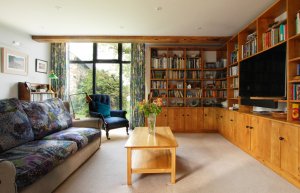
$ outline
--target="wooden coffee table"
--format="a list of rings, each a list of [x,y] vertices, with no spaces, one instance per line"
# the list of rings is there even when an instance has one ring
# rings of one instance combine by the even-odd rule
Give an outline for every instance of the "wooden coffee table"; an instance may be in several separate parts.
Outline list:
[[[171,173],[171,183],[175,183],[176,179],[176,149],[178,145],[174,136],[172,132],[169,127],[156,127],[156,131],[155,135],[148,134],[148,127],[136,127],[125,144],[125,148],[127,148],[127,184],[130,185],[132,184],[132,173]]]

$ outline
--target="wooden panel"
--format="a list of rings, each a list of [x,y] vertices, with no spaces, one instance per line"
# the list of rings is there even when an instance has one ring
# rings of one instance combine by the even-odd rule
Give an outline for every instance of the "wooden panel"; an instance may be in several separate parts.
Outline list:
[[[126,148],[130,147],[133,148],[144,148],[142,147],[153,148],[175,147],[177,147],[178,146],[175,138],[172,132],[169,127],[156,127],[156,134],[154,135],[149,135],[148,132],[148,128],[146,127],[136,127],[130,136],[125,145]]]
[[[217,130],[216,125],[216,118],[215,109],[212,107],[204,107],[204,127],[203,125],[204,130],[214,131]]]
[[[239,146],[243,149],[247,151],[251,150],[250,149],[250,136],[249,125],[250,127],[249,119],[249,115],[241,113],[239,113],[237,117],[237,125],[235,129],[235,140],[238,146]]]
[[[67,42],[90,42],[113,43],[129,43],[127,42],[136,43],[175,43],[196,44],[200,43],[203,44],[214,44],[217,46],[222,46],[229,40],[230,36],[224,36],[226,37],[220,36],[32,36],[32,39],[39,42],[48,42],[52,43]]]
[[[280,144],[281,168],[296,177],[298,177],[298,131],[299,127],[294,126],[286,124],[283,128],[280,129],[280,135],[283,139]]]
[[[168,119],[167,115],[168,111],[167,113],[167,108],[162,108],[162,112],[156,117],[156,126],[168,126]]]
[[[185,121],[184,119],[185,125],[185,131],[190,132],[200,132],[203,128],[203,108],[185,108]]]
[[[279,167],[280,167],[280,149],[279,130],[284,127],[284,124],[276,121],[272,121],[271,140],[271,162],[274,166]]]
[[[177,132],[179,131],[180,132],[184,131],[184,108],[176,108],[168,107],[168,124],[170,127],[172,131]]]
[[[132,172],[135,173],[167,173],[171,172],[171,155],[170,150],[161,150],[155,149],[157,150],[149,149],[143,149],[141,150],[136,150],[132,151]]]

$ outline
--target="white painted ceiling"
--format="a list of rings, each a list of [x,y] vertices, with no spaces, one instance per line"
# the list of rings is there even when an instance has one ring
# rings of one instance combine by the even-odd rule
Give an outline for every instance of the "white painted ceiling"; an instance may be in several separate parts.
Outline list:
[[[9,26],[32,35],[126,35],[149,36],[230,36],[235,34],[248,24],[276,0],[0,0],[0,24]]]

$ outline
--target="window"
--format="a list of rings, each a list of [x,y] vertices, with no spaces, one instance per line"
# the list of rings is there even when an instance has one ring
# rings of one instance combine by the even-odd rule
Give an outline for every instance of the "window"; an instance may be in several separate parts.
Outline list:
[[[127,116],[130,116],[130,107],[129,109],[130,101],[130,81],[131,47],[131,43],[68,43],[69,73],[69,93],[71,94],[87,92],[89,94],[106,94],[110,95],[111,101],[111,109],[123,109],[127,111]],[[73,107],[76,113],[76,117],[84,117],[88,115],[88,105],[84,103],[84,94],[80,94],[78,95],[72,95],[71,98]]]

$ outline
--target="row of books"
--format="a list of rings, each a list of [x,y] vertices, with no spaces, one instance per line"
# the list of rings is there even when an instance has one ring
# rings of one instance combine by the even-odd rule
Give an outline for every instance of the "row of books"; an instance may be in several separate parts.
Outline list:
[[[227,87],[227,81],[217,81],[216,84],[216,88],[219,89],[226,89]]]
[[[186,92],[186,96],[187,98],[198,97],[202,97],[202,90],[201,89],[199,90],[189,90]]]
[[[187,61],[187,68],[189,69],[193,69],[195,68],[200,69],[201,67],[201,58],[188,58]]]
[[[152,78],[155,79],[166,79],[166,71],[154,71],[150,72],[152,73]]]
[[[237,76],[239,72],[238,70],[239,70],[238,66],[233,66],[229,68],[229,76]]]
[[[273,46],[282,41],[285,41],[287,38],[287,26],[286,22],[284,22],[278,23],[280,22],[276,22],[271,24],[270,25],[268,29],[265,33],[262,34],[262,43],[263,49],[265,49],[269,47]]]
[[[219,98],[226,98],[227,96],[227,91],[216,91],[216,97]]]
[[[43,101],[47,99],[53,98],[53,94],[51,93],[42,93],[44,94],[36,93],[31,93],[31,101]]]
[[[150,88],[155,89],[166,89],[167,87],[167,82],[165,81],[152,81],[152,87]]]
[[[238,98],[239,94],[239,91],[238,90],[234,90],[234,94],[233,92],[234,96],[232,97],[237,98]]]
[[[184,58],[172,57],[164,57],[160,58],[152,58],[152,63],[151,67],[155,69],[164,68],[162,69],[168,68],[172,68],[179,69],[177,68],[183,69],[185,66],[185,62]]]
[[[241,49],[242,55],[241,53],[242,57],[242,58],[246,58],[256,53],[257,51],[257,35],[256,31],[248,35],[246,39],[246,43],[242,45],[242,51]]]
[[[234,50],[236,51],[231,52],[230,58],[231,62],[231,64],[236,63],[237,62],[238,54],[238,50]]]
[[[184,71],[169,71],[168,74],[168,78],[171,79],[183,79],[184,77]]]
[[[172,91],[168,91],[168,96],[171,97],[183,98],[183,92],[180,90],[170,90]]]
[[[292,87],[292,100],[300,100],[300,84],[293,84]]]
[[[199,71],[187,71],[186,73],[187,79],[200,79],[201,77],[201,72]]]
[[[233,81],[233,88],[239,88],[239,78],[234,78]]]

